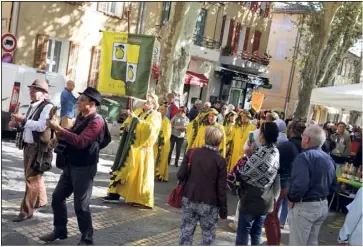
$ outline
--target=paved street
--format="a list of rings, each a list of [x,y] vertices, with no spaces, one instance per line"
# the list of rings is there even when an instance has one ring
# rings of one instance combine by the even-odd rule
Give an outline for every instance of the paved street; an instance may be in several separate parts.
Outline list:
[[[113,162],[113,155],[108,153],[115,153],[111,149],[115,147],[108,147],[101,156],[94,187],[91,205],[94,230],[95,228],[94,239],[96,245],[177,245],[179,234],[180,211],[167,205],[167,196],[175,185],[177,168],[169,165],[170,179],[168,183],[155,182],[155,208],[152,210],[133,208],[122,203],[118,204],[105,204],[98,198],[106,194],[109,178],[108,172]],[[17,214],[25,189],[23,177],[22,151],[17,150],[14,143],[2,140],[2,245],[37,245],[46,244],[39,240],[39,236],[52,230],[52,223],[51,194],[55,187],[60,175],[61,170],[54,168],[45,174],[48,197],[48,206],[36,213],[32,219],[19,223],[14,223],[10,220]],[[344,215],[330,214],[321,232],[320,245],[335,245],[337,233],[343,222]],[[52,245],[74,245],[81,239],[73,207],[72,197],[67,200],[68,212],[68,228],[69,232],[68,239],[55,241]],[[235,235],[228,228],[229,219],[218,223],[216,245],[234,245]],[[235,196],[229,195],[228,202],[230,219],[234,214],[237,201]],[[194,244],[198,245],[200,240],[200,228],[197,227]],[[288,237],[288,231],[284,229],[282,245],[287,245]],[[117,140],[112,144],[117,147]]]

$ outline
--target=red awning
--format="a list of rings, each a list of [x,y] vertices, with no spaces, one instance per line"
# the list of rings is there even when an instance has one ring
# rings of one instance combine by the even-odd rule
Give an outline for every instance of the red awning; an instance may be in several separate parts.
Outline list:
[[[208,85],[208,78],[207,78],[202,74],[195,73],[190,71],[187,71],[185,75],[185,84],[195,85],[196,86],[201,86],[203,87]]]

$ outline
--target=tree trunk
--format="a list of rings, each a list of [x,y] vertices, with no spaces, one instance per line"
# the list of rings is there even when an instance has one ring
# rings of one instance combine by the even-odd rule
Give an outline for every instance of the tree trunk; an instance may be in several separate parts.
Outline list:
[[[335,14],[341,3],[329,2],[323,2],[323,9],[324,7],[323,13],[318,13],[310,16],[310,31],[312,36],[309,42],[305,44],[306,48],[304,49],[309,50],[302,73],[299,94],[299,101],[295,112],[293,117],[302,118],[306,118],[308,113],[312,91],[315,86],[317,82],[317,78],[322,57],[323,52],[327,44],[333,18]]]
[[[173,91],[182,96],[183,94],[184,80],[184,76],[189,64],[190,58],[190,50],[193,40],[193,35],[199,11],[203,4],[203,2],[175,2],[175,13],[171,21],[160,33],[161,38],[160,42],[162,46],[160,64],[161,75],[157,86],[156,91],[160,98],[165,99],[166,94]]]

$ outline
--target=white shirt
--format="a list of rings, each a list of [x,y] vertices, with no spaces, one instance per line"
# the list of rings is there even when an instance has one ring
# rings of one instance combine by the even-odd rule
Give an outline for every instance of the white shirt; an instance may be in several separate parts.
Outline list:
[[[220,112],[217,117],[217,123],[219,123],[219,124],[223,125],[224,121],[224,117]]]
[[[354,245],[361,246],[362,244],[362,192],[362,188],[360,188],[357,193],[352,203],[347,206],[347,208],[349,211],[347,215],[346,216],[344,224],[339,233],[339,237],[338,241],[339,243],[347,241],[350,245]]]
[[[52,109],[53,105],[51,104],[47,104],[43,109],[41,113],[38,121],[33,120],[29,118],[34,112],[39,105],[44,100],[41,100],[34,103],[29,106],[31,108],[30,112],[28,116],[28,119],[24,127],[23,139],[25,143],[29,143],[30,144],[34,143],[32,131],[43,132],[45,131],[47,127],[46,125],[46,121],[49,117],[50,110]]]

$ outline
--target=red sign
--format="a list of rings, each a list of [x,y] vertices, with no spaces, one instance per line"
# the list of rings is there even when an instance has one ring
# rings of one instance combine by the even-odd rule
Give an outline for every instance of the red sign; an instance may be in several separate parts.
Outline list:
[[[17,42],[16,38],[13,34],[7,33],[3,35],[2,34],[1,44],[2,50],[4,50],[6,52],[12,52],[16,50],[17,46]]]
[[[12,54],[8,53],[4,53],[2,56],[2,62],[11,63],[13,63],[13,58]]]

